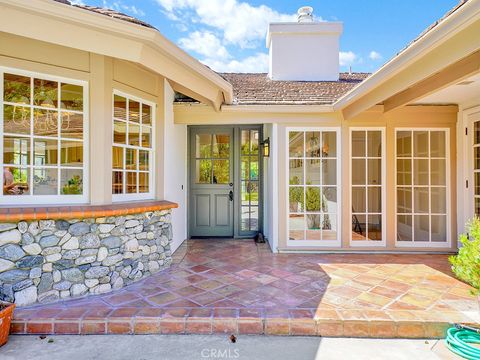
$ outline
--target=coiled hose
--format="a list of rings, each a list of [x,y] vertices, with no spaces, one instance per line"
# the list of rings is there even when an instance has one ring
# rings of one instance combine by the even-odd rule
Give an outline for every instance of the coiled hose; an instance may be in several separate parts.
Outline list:
[[[466,359],[476,360],[480,360],[480,348],[473,346],[469,344],[480,344],[480,329],[458,324],[455,324],[455,327],[452,327],[447,330],[447,336],[445,340],[446,344],[450,351]]]

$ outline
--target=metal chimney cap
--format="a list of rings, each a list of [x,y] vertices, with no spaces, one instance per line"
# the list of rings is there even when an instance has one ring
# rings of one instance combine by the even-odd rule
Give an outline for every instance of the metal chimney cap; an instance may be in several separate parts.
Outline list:
[[[299,23],[306,22],[313,22],[313,7],[308,6],[304,6],[304,7],[299,8],[297,12],[297,20]]]

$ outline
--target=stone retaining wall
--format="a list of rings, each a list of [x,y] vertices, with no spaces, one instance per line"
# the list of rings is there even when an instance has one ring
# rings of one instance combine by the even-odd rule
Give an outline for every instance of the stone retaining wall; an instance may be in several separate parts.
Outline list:
[[[31,222],[0,223],[0,300],[13,301],[20,306],[53,301],[62,298],[77,297],[87,294],[98,294],[121,288],[130,283],[167,267],[171,264],[171,256],[170,243],[172,238],[171,219],[171,209],[132,215],[76,220],[43,220]]]

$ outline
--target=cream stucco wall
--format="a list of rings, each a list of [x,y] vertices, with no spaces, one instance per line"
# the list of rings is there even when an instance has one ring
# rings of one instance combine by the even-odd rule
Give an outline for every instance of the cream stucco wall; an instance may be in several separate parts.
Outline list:
[[[336,127],[341,129],[341,222],[342,226],[340,236],[342,243],[341,249],[352,251],[402,251],[406,252],[417,251],[442,252],[455,250],[457,233],[456,210],[457,169],[456,146],[457,106],[411,106],[384,113],[381,105],[362,113],[349,120],[343,120],[341,113],[312,113],[288,112],[270,113],[264,109],[257,111],[248,111],[228,110],[218,113],[200,105],[175,105],[175,122],[185,124],[266,124],[267,134],[271,136],[272,156],[268,159],[266,168],[268,172],[265,193],[265,204],[268,208],[265,220],[269,222],[267,229],[270,242],[275,251],[338,251],[339,247],[323,247],[287,246],[287,216],[288,200],[286,191],[287,183],[287,154],[286,132],[288,127]],[[448,128],[450,132],[450,227],[451,247],[408,248],[395,246],[395,202],[394,193],[395,175],[394,170],[395,128]],[[351,233],[350,170],[350,143],[350,127],[384,127],[386,136],[386,209],[386,246],[351,247],[350,242]]]

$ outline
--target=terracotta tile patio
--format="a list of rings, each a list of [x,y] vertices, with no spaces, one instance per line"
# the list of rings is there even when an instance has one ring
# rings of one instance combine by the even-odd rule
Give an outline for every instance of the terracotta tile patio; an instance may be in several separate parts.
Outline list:
[[[174,255],[174,264],[171,268],[112,293],[17,309],[11,331],[21,334],[114,334],[190,333],[200,334],[221,333],[377,337],[431,338],[442,337],[447,327],[454,322],[475,323],[479,320],[478,302],[469,292],[470,287],[455,279],[450,272],[447,255],[380,255],[328,254],[272,254],[266,243],[257,245],[251,240],[188,240]]]

